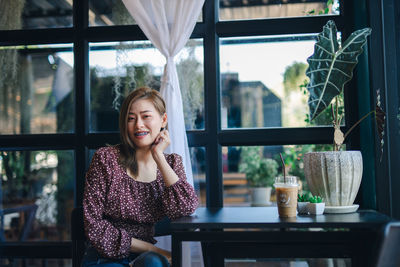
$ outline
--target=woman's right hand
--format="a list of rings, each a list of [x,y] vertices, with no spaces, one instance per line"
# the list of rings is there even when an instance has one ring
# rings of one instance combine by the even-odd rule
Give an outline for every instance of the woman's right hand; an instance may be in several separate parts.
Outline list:
[[[170,266],[172,266],[172,259],[171,252],[166,250],[160,249],[158,250],[160,251],[156,251],[160,254],[166,257],[168,261]]]
[[[170,265],[172,261],[171,252],[160,248],[148,242],[144,241],[134,238],[132,238],[131,241],[131,252],[140,253],[148,251],[152,251],[160,254],[166,257]]]

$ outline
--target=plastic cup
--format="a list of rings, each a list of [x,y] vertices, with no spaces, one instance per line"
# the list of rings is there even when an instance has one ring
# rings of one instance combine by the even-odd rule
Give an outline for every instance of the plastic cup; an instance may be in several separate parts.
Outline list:
[[[276,198],[279,216],[285,218],[292,217],[296,217],[297,213],[297,205],[298,187],[299,185],[296,176],[286,176],[286,179],[282,176],[275,178],[274,186],[276,190]]]

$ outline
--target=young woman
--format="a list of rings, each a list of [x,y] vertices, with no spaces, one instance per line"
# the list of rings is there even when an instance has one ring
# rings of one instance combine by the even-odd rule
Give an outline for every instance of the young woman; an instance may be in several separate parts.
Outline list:
[[[81,266],[169,266],[171,256],[169,252],[156,247],[154,237],[154,224],[165,216],[173,219],[192,214],[198,206],[198,200],[193,188],[187,181],[181,157],[177,154],[163,154],[170,142],[169,134],[167,128],[167,117],[165,103],[157,91],[144,87],[136,90],[129,94],[122,104],[119,121],[121,140],[119,145],[100,148],[94,155],[86,177],[83,205],[85,230],[89,243]]]

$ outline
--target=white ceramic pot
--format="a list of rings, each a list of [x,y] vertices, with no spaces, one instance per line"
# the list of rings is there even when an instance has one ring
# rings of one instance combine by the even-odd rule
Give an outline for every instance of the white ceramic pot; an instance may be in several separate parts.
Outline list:
[[[324,200],[327,206],[348,206],[352,205],[358,192],[360,186],[363,167],[361,151],[332,151],[330,152],[316,152],[306,153],[304,157],[304,172],[310,190],[312,194],[321,196]]]
[[[255,188],[251,188],[251,205],[254,206],[267,206],[271,205],[271,204],[270,200],[272,187],[253,187]]]
[[[325,203],[308,203],[306,208],[308,212],[312,215],[319,215],[323,214],[325,207]]]
[[[308,214],[307,204],[310,202],[297,202],[297,210],[298,214]]]

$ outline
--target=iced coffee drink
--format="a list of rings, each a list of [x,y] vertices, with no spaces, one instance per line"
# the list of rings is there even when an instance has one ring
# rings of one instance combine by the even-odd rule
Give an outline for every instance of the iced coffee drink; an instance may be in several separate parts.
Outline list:
[[[297,177],[293,176],[288,176],[284,177],[276,177],[274,185],[276,192],[276,198],[279,216],[287,218],[288,217],[295,217],[297,213],[297,204],[298,186]]]

